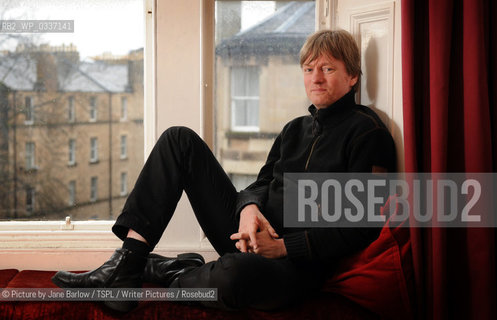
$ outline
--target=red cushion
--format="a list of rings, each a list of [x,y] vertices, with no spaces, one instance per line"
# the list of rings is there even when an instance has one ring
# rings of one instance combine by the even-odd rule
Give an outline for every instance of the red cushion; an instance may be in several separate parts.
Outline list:
[[[0,319],[13,319],[14,317],[14,303],[8,302],[0,302]],[[5,288],[8,284],[15,276],[18,272],[18,270],[14,269],[6,269],[4,270],[0,270],[0,288]]]
[[[393,319],[408,318],[413,318],[412,314],[411,301],[413,287],[411,283],[413,271],[410,247],[409,229],[401,224],[396,226],[388,220],[377,239],[366,248],[358,253],[346,258],[341,261],[335,274],[325,284],[324,291],[337,293],[371,310],[385,318]],[[399,205],[395,197],[390,197],[382,210],[382,214],[395,215]]]
[[[14,277],[18,272],[18,270],[16,269],[3,269],[5,270],[0,270],[0,288],[5,288],[7,285]]]

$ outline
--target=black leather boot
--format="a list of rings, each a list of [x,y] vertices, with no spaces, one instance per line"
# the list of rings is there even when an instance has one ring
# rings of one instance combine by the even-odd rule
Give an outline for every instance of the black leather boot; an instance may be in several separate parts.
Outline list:
[[[143,276],[143,281],[146,282],[158,284],[164,287],[169,287],[172,281],[176,279],[181,274],[195,267],[200,267],[205,263],[204,259],[200,254],[194,253],[183,253],[185,254],[180,254],[175,258],[164,257],[156,254],[149,254],[149,255]]]
[[[52,282],[58,286],[64,288],[142,288],[142,277],[145,266],[147,262],[147,258],[139,255],[127,249],[122,248],[116,250],[109,260],[100,267],[94,270],[84,273],[74,273],[63,271],[57,272],[52,278]],[[105,304],[112,309],[123,312],[127,312],[137,306],[138,301],[105,301]]]

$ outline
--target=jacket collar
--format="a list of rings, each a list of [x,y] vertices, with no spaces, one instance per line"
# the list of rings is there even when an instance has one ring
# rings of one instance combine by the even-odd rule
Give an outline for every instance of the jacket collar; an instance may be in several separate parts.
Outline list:
[[[308,109],[311,114],[313,118],[312,131],[313,135],[320,134],[323,126],[332,125],[342,122],[344,118],[352,112],[355,105],[355,94],[353,90],[351,90],[337,101],[331,105],[325,108],[319,109],[312,104]]]
[[[326,118],[338,115],[347,111],[353,106],[355,105],[355,94],[353,90],[351,90],[341,98],[331,105],[325,108],[319,109],[313,105],[309,106],[308,110],[311,114],[311,115],[319,120],[325,120]]]

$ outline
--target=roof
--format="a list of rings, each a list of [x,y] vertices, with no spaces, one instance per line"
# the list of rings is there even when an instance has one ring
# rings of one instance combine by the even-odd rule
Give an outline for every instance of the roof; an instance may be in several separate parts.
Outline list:
[[[74,70],[64,77],[59,71],[59,85],[61,90],[66,91],[107,92],[125,92],[128,85],[128,65],[118,64],[110,64],[100,61],[96,62],[84,62],[80,63],[77,69],[72,69]]]
[[[315,31],[315,2],[305,2],[295,1],[288,4],[258,24],[248,29],[242,31],[230,38],[223,40],[216,48],[216,54],[225,57],[247,56],[254,55],[290,55],[297,56],[308,35]]]
[[[53,53],[48,53],[55,57],[55,64],[57,67],[57,72],[58,90],[68,92],[125,92],[128,87],[128,64],[114,64],[101,61],[93,62],[80,62],[74,63],[59,56]],[[22,91],[36,91],[35,85],[37,78],[37,74],[36,59],[28,52],[4,54],[0,58],[0,83],[2,83],[10,89]]]
[[[0,83],[2,83],[6,86],[13,89],[27,91],[33,90],[36,80],[36,64],[32,63],[31,59],[27,59],[25,56],[19,55],[15,56],[3,55],[0,59]]]

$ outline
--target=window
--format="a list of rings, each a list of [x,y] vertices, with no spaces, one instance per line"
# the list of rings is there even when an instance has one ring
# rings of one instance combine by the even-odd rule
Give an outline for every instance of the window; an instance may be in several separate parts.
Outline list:
[[[32,142],[28,142],[26,143],[25,152],[25,160],[26,170],[32,170],[37,169],[35,163],[35,144]]]
[[[127,120],[127,114],[128,109],[127,101],[128,103],[127,97],[122,97],[121,100],[121,121],[123,121]]]
[[[90,139],[90,162],[93,163],[98,162],[98,138],[94,137]]]
[[[76,202],[76,182],[75,180],[71,180],[68,185],[68,194],[69,192],[68,205],[70,206],[74,206]]]
[[[27,186],[26,189],[26,211],[28,214],[32,214],[34,212],[35,208],[35,190],[33,187],[29,186]]]
[[[259,131],[259,72],[258,67],[233,67],[231,70],[231,88],[232,122],[232,129],[236,131]]]
[[[305,93],[299,59],[299,52],[307,37],[316,29],[316,6],[319,1],[216,1],[215,22],[214,111],[214,147],[215,155],[238,189],[247,186],[263,165],[274,140],[285,124],[298,116],[304,115],[309,102]]]
[[[237,191],[243,190],[244,189],[252,183],[256,181],[257,175],[234,174],[233,173],[230,177],[230,178]]]
[[[136,83],[138,90],[132,93],[126,92],[128,99],[128,118],[132,116],[133,120],[125,123],[112,124],[112,139],[116,139],[123,130],[133,137],[133,143],[128,144],[130,162],[121,162],[118,156],[112,157],[112,170],[107,166],[109,161],[102,161],[89,167],[85,165],[78,165],[77,169],[67,167],[66,163],[67,130],[74,130],[74,135],[69,135],[87,141],[86,146],[78,144],[78,152],[89,158],[88,140],[92,135],[104,138],[109,131],[109,127],[104,125],[107,121],[108,101],[112,99],[112,113],[118,118],[120,113],[119,109],[121,105],[116,97],[122,94],[119,90],[122,86],[112,87],[104,85],[112,93],[107,96],[99,95],[97,85],[88,80],[87,74],[95,79],[95,75],[104,75],[109,82],[114,81],[113,75],[125,74],[120,71],[115,73],[109,71],[110,66],[115,67],[119,62],[101,54],[105,50],[117,55],[124,55],[121,61],[128,63],[127,57],[131,55],[138,56],[144,52],[139,50],[144,44],[132,44],[131,34],[146,34],[139,31],[144,22],[134,18],[147,17],[147,46],[156,42],[158,47],[166,46],[168,56],[172,56],[172,61],[179,61],[185,52],[176,52],[174,46],[177,40],[167,36],[163,37],[158,37],[153,33],[154,27],[164,31],[163,25],[167,25],[172,19],[176,27],[187,30],[186,34],[179,39],[181,45],[190,44],[194,47],[202,42],[197,31],[199,16],[191,17],[191,9],[185,14],[185,10],[175,10],[184,7],[184,3],[180,0],[165,1],[164,6],[158,6],[156,12],[155,0],[146,0],[146,7],[155,14],[144,14],[142,0],[117,1],[103,0],[99,1],[80,1],[76,7],[72,2],[57,1],[53,2],[64,11],[67,16],[71,15],[72,11],[77,11],[79,19],[76,26],[77,34],[84,33],[84,39],[91,39],[93,50],[101,50],[93,53],[83,45],[77,44],[77,48],[67,46],[72,41],[65,41],[64,55],[74,55],[74,61],[84,67],[73,74],[71,70],[68,74],[74,79],[83,79],[85,85],[92,85],[96,91],[86,91],[80,90],[78,81],[68,83],[74,86],[71,93],[74,97],[75,111],[77,123],[67,127],[66,112],[67,101],[59,103],[60,107],[55,109],[50,99],[43,99],[42,103],[37,102],[37,111],[45,106],[62,113],[64,127],[59,129],[58,138],[62,134],[60,159],[64,165],[64,170],[59,173],[70,179],[75,179],[78,193],[76,201],[78,205],[65,210],[61,210],[50,216],[41,215],[36,218],[46,222],[30,224],[29,228],[41,228],[48,235],[40,234],[35,243],[30,244],[29,240],[24,242],[24,248],[52,248],[58,247],[70,248],[77,247],[100,248],[104,245],[113,247],[121,244],[110,231],[111,222],[105,221],[115,219],[123,199],[115,196],[121,191],[116,180],[120,179],[120,173],[126,170],[130,183],[135,180],[143,164],[143,146],[140,142],[144,140],[143,133],[145,128],[146,153],[152,149],[157,133],[169,125],[180,124],[186,113],[190,125],[200,123],[204,110],[196,99],[196,89],[190,96],[182,79],[172,80],[176,85],[172,94],[162,95],[151,94],[157,78],[158,89],[169,83],[163,79],[171,78],[180,68],[174,64],[152,64],[155,58],[153,46],[149,46],[145,53],[145,60],[149,62],[145,64],[148,75],[145,80],[148,85],[145,89],[146,112],[145,117],[145,127],[143,123],[143,84]],[[233,137],[226,136],[231,129],[230,70],[233,65],[229,65],[226,70],[224,78],[224,86],[216,89],[216,95],[225,92],[224,105],[216,98],[215,110],[210,107],[212,103],[210,99],[205,110],[211,110],[217,114],[223,113],[225,118],[216,118],[216,124],[219,129],[216,133],[216,140],[210,145],[216,147],[216,154],[220,154],[221,145]],[[112,202],[101,193],[96,203],[88,203],[90,177],[94,175],[98,175],[102,182],[112,181]],[[126,49],[137,50],[132,52],[124,51],[110,50],[104,45],[116,43],[108,41],[109,37],[103,33],[110,29],[114,26],[120,31],[114,33],[116,37],[120,35],[126,35]],[[31,16],[35,19],[60,18],[59,14],[55,18],[45,11],[38,10],[40,4],[51,2],[46,0],[22,2],[24,7],[28,7]],[[200,83],[198,63],[203,57],[192,51],[193,58],[188,57],[189,65],[181,65],[181,71],[193,75],[196,83]],[[14,212],[24,211],[24,189],[19,189],[18,207],[2,211],[0,218],[4,220],[16,219]],[[98,123],[89,123],[89,116],[81,116],[89,113],[89,95],[97,95],[99,106]],[[55,232],[55,236],[61,235],[72,240],[62,242],[54,236],[53,230],[60,230],[60,221],[70,214],[74,227],[74,232]],[[97,264],[95,251],[88,250],[76,251],[75,255],[65,255],[66,261],[76,256],[80,258],[81,263],[92,261]],[[84,21],[93,27],[97,14],[101,14],[108,23],[106,28],[78,28]],[[269,132],[268,137],[272,134],[265,125],[264,107],[264,99],[260,98],[260,136]],[[124,18],[123,12],[130,3],[136,6],[131,11],[133,15],[124,25],[118,25],[119,21],[113,18]],[[107,140],[101,140],[99,153],[102,158],[108,159],[109,152]],[[36,268],[37,261],[47,261],[46,256],[41,259],[30,259],[29,265],[18,264],[12,260],[12,266],[21,265],[21,268]],[[98,226],[100,235],[94,238],[88,237],[85,232],[82,238],[78,232],[86,230],[93,230],[94,226]],[[212,0],[203,2],[194,2],[192,10],[202,10],[201,5],[209,7],[214,4]],[[264,69],[260,68],[261,98],[265,89],[264,75]],[[188,102],[181,111],[171,115],[170,109],[176,110],[187,97]],[[52,269],[61,268],[64,264],[61,259],[53,262]],[[23,144],[30,139],[23,139],[17,147],[18,153],[22,153],[24,149]],[[37,198],[41,200],[40,194],[45,191],[53,192],[54,189],[46,190],[37,186]],[[45,204],[38,200],[36,206],[38,212],[49,212],[39,209]],[[58,96],[68,92],[68,85],[57,92]],[[67,207],[67,193],[64,189],[62,200]],[[107,200],[114,209],[113,214],[107,211]],[[108,252],[97,256],[103,261],[108,258]],[[50,42],[50,48],[57,46],[62,47],[62,43]],[[73,176],[65,174],[78,169],[78,174]],[[103,221],[86,221],[88,217],[105,220]],[[167,101],[172,97],[173,107],[169,109]],[[69,180],[59,185],[63,189],[67,188]],[[102,167],[105,174],[94,171],[98,167]],[[36,255],[39,250],[33,249],[30,254],[31,257]],[[23,137],[28,135],[18,130],[18,135]],[[100,185],[101,190],[108,190],[107,185]],[[26,234],[25,239],[32,239],[32,234]],[[5,50],[15,51],[15,45]],[[207,132],[214,129],[212,125],[207,127]],[[64,74],[64,70],[57,69],[60,75]],[[105,134],[95,131],[105,129]],[[213,42],[208,34],[207,42]],[[4,56],[0,60],[3,64],[6,60]],[[164,119],[172,119],[166,125]],[[40,244],[39,239],[44,237],[44,242]],[[217,63],[219,59],[217,52],[215,58]],[[211,64],[211,59],[207,58],[207,64]],[[209,83],[208,91],[214,87]],[[5,76],[0,69],[0,77]],[[54,222],[46,221],[47,219],[59,221]],[[132,30],[124,31],[127,26]],[[119,15],[113,14],[119,9]],[[89,57],[94,57],[99,59],[86,59]],[[155,108],[155,102],[161,107]],[[210,138],[209,132],[204,138]],[[51,127],[52,132],[56,132],[55,128]],[[55,37],[63,37],[60,33]],[[20,121],[24,121],[23,117],[19,117]],[[12,194],[17,192],[12,188]],[[157,24],[152,23],[156,18]],[[44,16],[37,16],[38,12]],[[18,237],[17,230],[14,236]],[[8,19],[8,14],[3,17]],[[165,15],[169,19],[163,19]],[[108,65],[105,61],[111,61]],[[251,65],[259,65],[257,62]],[[120,77],[129,81],[126,77]],[[13,86],[11,90],[17,90]],[[42,91],[40,95],[46,95]],[[224,162],[225,167],[230,168]],[[297,91],[292,88],[291,92]],[[17,10],[22,9],[20,5]],[[132,75],[133,71],[127,74]],[[22,159],[23,155],[17,158]],[[82,267],[87,268],[88,264]],[[101,239],[105,239],[105,244]],[[10,222],[1,222],[5,224]],[[90,32],[94,30],[98,32]],[[115,92],[112,88],[116,88]]]
[[[121,174],[120,185],[120,195],[123,196],[127,195],[127,174],[126,172],[122,172]]]
[[[68,121],[71,122],[71,123],[75,121],[75,111],[74,100],[74,96],[73,98],[72,96],[68,98]]]
[[[0,186],[0,230],[5,221],[26,220],[25,199],[27,184],[36,189],[36,209],[28,220],[63,220],[68,215],[74,221],[114,219],[123,202],[120,196],[120,173],[126,171],[130,180],[136,178],[144,162],[144,92],[151,97],[150,89],[144,87],[144,57],[152,54],[155,50],[144,51],[145,35],[152,40],[154,29],[144,30],[145,21],[154,23],[153,16],[144,10],[144,2],[149,8],[156,0],[130,0],[66,1],[39,0],[35,1],[0,1],[0,20],[74,20],[74,32],[56,33],[52,32],[11,34],[0,31],[0,177],[4,177]],[[98,202],[104,202],[108,205],[88,202],[90,176],[99,176],[101,185]],[[68,206],[68,187],[73,179],[82,198],[76,206]],[[127,161],[120,161],[120,139],[122,132],[133,139],[133,144],[127,144]],[[118,121],[132,114],[133,121]],[[94,21],[106,21],[104,29]]]
[[[122,159],[126,159],[127,157],[127,136],[125,135],[121,135],[120,153],[120,158]]]
[[[71,165],[75,165],[76,161],[76,140],[74,139],[70,139],[69,141],[69,145],[68,164]]]
[[[97,102],[96,97],[90,97],[90,121],[94,122],[95,121],[97,120]]]
[[[98,193],[98,177],[91,177],[90,188],[90,202],[95,202],[97,201]]]
[[[28,96],[29,97],[25,97],[25,123],[28,124],[33,124],[34,120],[34,107],[32,102],[32,98]]]

